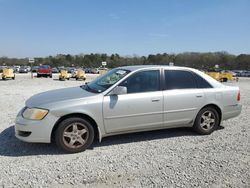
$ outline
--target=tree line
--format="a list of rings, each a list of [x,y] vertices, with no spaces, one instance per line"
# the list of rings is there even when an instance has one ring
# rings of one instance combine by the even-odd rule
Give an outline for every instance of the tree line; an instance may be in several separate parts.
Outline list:
[[[72,66],[87,67],[100,67],[103,61],[107,62],[107,67],[112,68],[120,66],[133,65],[169,65],[170,62],[172,62],[177,66],[184,66],[191,67],[204,70],[213,69],[218,64],[220,69],[235,70],[250,70],[250,54],[244,54],[236,55],[230,54],[226,52],[209,52],[205,53],[191,52],[185,52],[187,53],[170,54],[166,53],[160,54],[151,54],[147,56],[121,56],[118,54],[113,54],[109,55],[96,53],[75,55],[65,54],[61,54],[54,56],[43,57],[39,57],[35,58],[35,65],[45,64],[53,67],[64,66],[68,67]],[[12,66],[13,65],[29,65],[28,58],[16,58],[0,57],[0,65]]]

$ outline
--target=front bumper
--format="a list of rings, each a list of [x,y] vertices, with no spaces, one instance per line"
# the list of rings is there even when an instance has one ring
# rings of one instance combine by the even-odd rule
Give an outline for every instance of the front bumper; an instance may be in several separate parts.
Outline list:
[[[3,75],[2,78],[14,78],[16,76],[14,75]]]
[[[19,139],[26,142],[39,143],[50,143],[51,141],[51,135],[53,128],[55,124],[59,118],[54,116],[50,113],[43,119],[41,120],[29,120],[22,117],[20,112],[16,118],[15,125],[15,136]]]

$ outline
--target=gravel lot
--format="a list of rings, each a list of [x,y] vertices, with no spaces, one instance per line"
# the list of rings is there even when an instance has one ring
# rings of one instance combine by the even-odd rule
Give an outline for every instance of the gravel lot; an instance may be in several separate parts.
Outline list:
[[[205,136],[200,136],[186,128],[156,131],[109,137],[103,139],[102,143],[94,143],[93,148],[81,153],[75,154],[64,154],[59,151],[54,144],[32,144],[24,143],[16,139],[14,135],[14,120],[17,113],[24,105],[25,100],[34,94],[47,90],[80,85],[84,82],[75,80],[65,81],[58,81],[56,75],[53,79],[49,78],[35,78],[31,80],[29,75],[16,75],[16,80],[0,81],[0,187],[58,187],[63,185],[67,187],[185,187],[250,187],[250,79],[242,79],[237,83],[228,83],[231,85],[239,85],[241,92],[241,101],[243,105],[243,111],[239,117],[224,122],[220,129],[211,135]],[[89,74],[87,79],[92,79]]]

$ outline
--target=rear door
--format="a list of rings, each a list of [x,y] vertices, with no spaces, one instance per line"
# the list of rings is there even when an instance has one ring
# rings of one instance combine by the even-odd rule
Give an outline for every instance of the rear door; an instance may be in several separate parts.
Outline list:
[[[204,105],[205,97],[203,90],[198,88],[196,79],[192,72],[185,70],[164,70],[165,78],[165,89],[163,93],[164,97],[164,126],[169,127],[184,126],[188,124],[192,125],[196,115],[199,110]]]

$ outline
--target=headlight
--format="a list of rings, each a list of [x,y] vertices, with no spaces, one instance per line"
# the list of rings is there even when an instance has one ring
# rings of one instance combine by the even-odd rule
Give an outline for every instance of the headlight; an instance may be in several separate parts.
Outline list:
[[[22,116],[26,119],[37,120],[41,120],[48,114],[48,110],[35,108],[27,108],[23,111]]]

